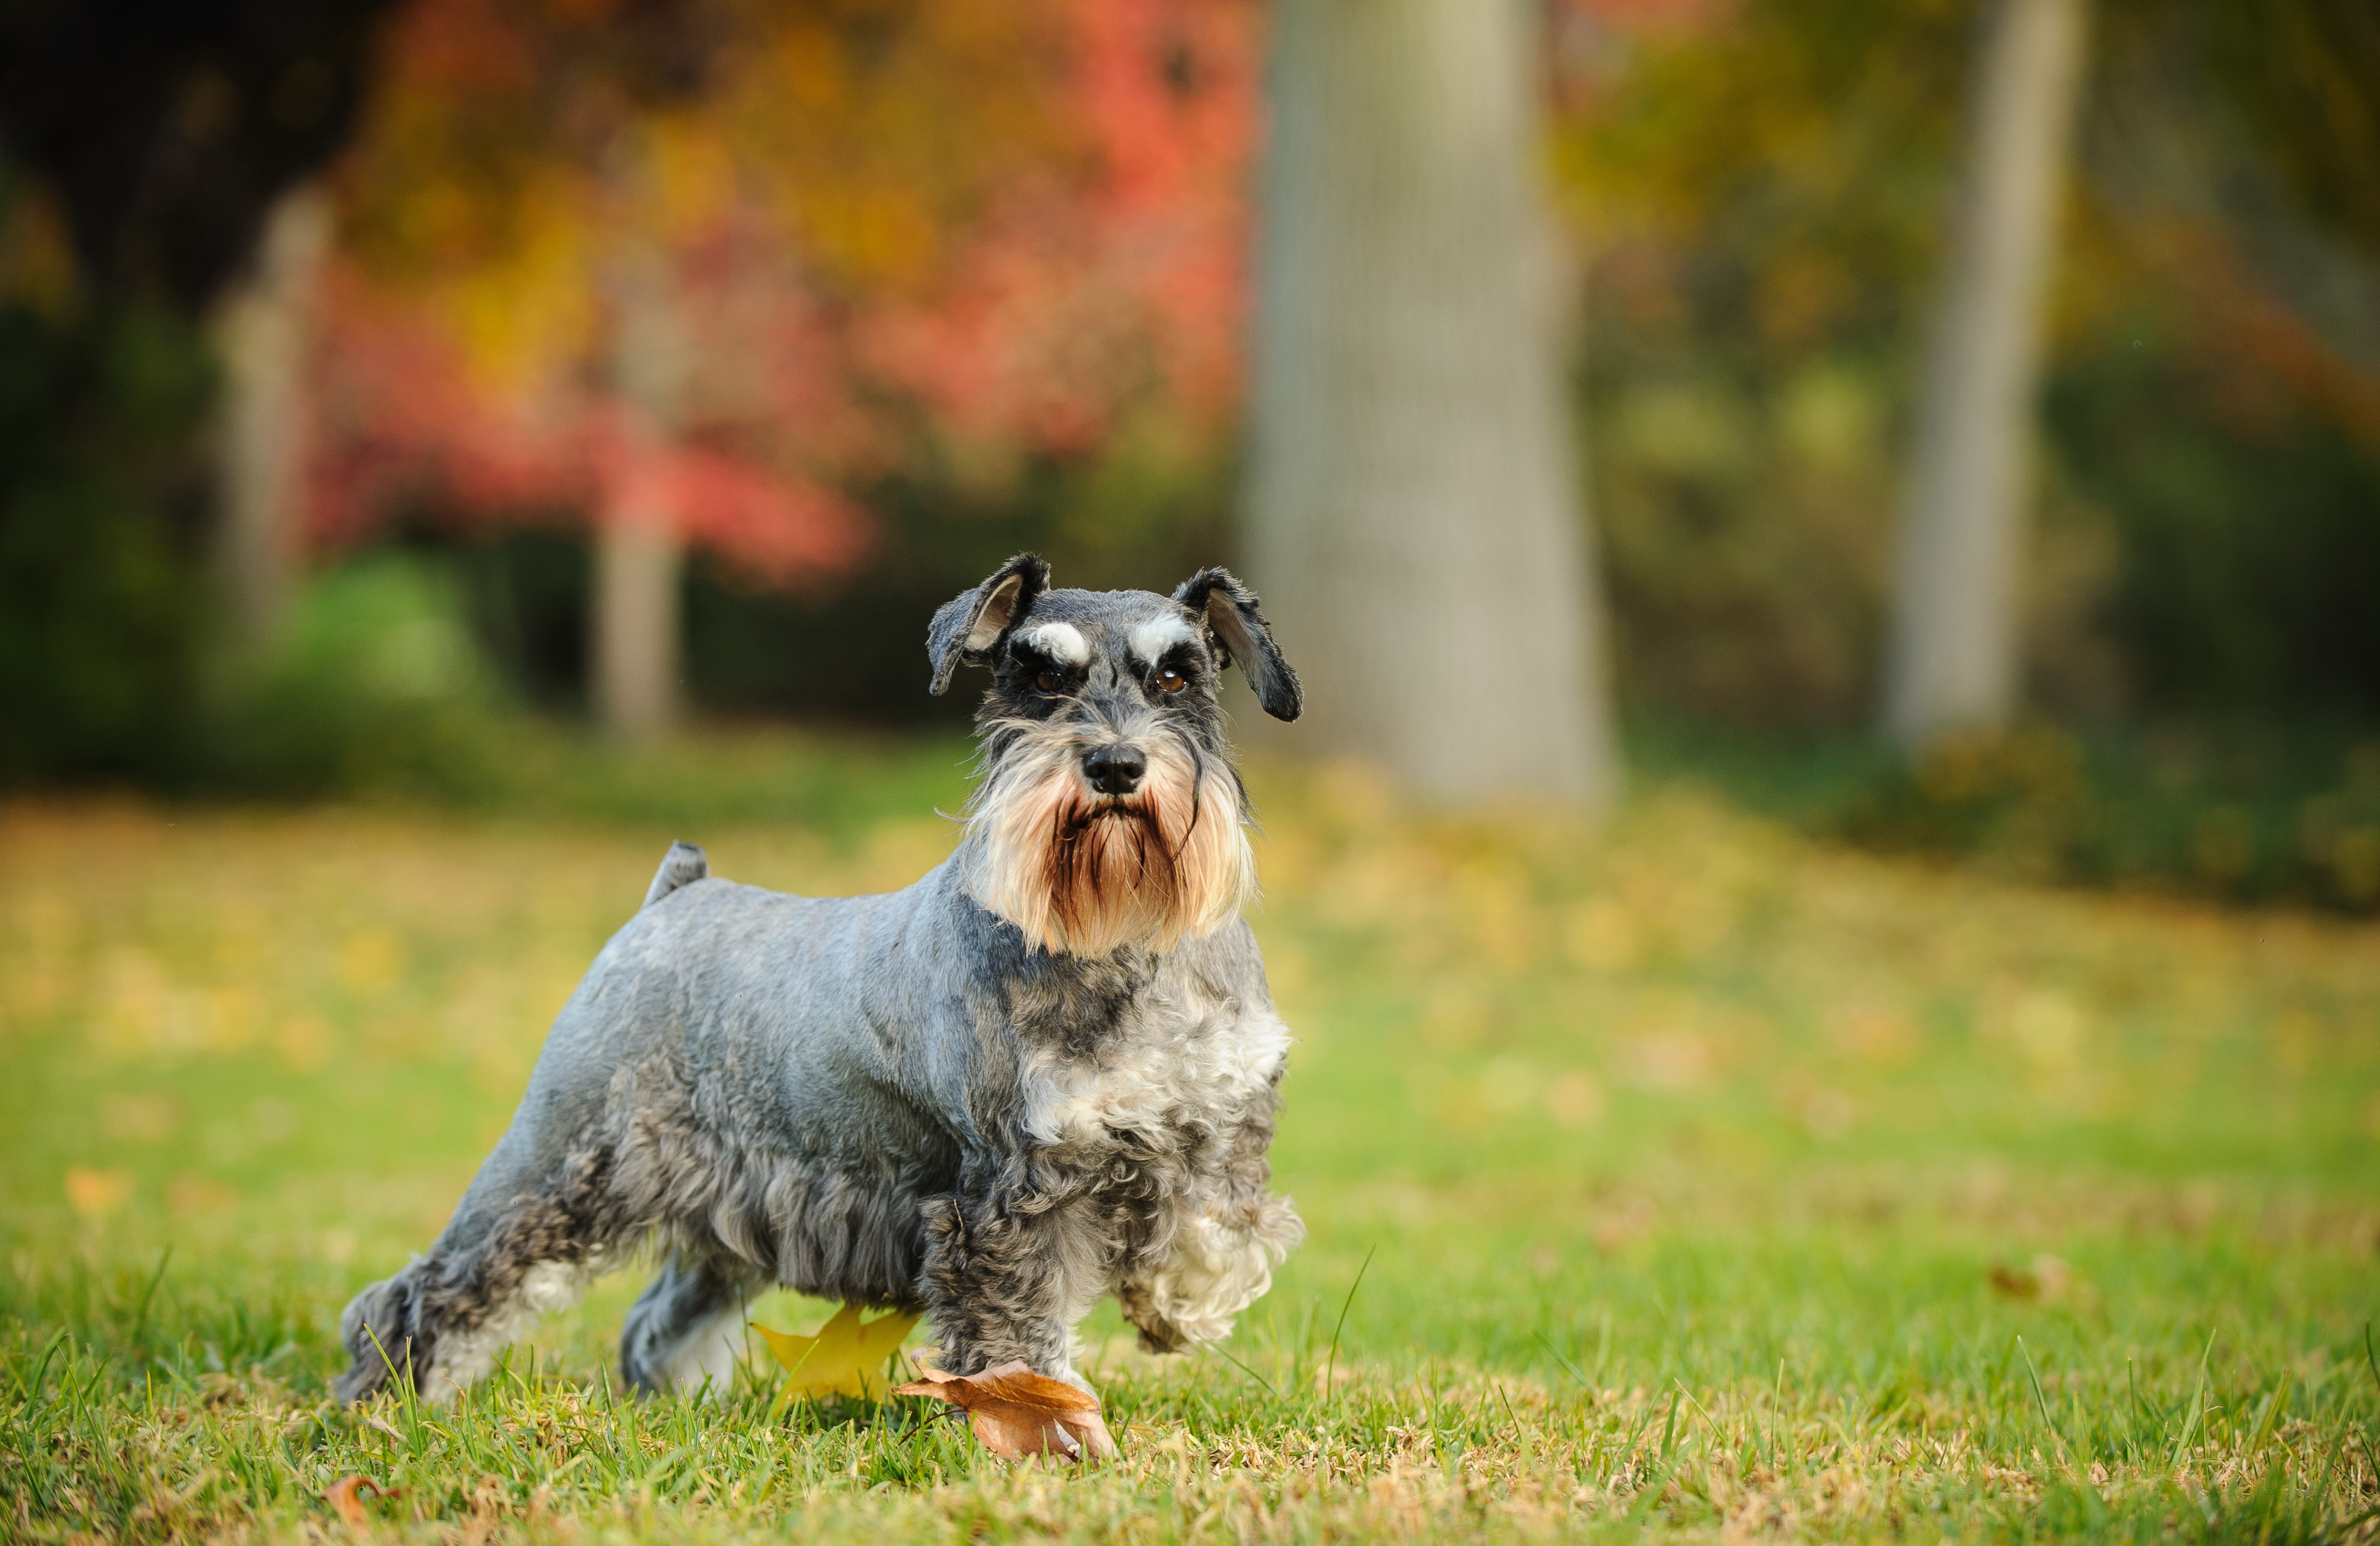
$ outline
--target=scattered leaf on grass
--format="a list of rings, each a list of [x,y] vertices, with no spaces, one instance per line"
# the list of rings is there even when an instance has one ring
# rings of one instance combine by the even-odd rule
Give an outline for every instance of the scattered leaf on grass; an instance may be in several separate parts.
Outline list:
[[[782,1333],[752,1323],[789,1375],[780,1402],[795,1394],[817,1395],[837,1394],[865,1400],[880,1395],[886,1382],[881,1371],[920,1317],[894,1313],[863,1323],[858,1305],[846,1304],[813,1336]]]
[[[1113,1457],[1117,1452],[1095,1397],[1074,1385],[1037,1373],[1022,1361],[1011,1361],[968,1377],[924,1368],[921,1380],[895,1388],[893,1394],[933,1396],[966,1410],[977,1439],[994,1454],[1011,1459],[1052,1453],[1070,1460]]]
[[[69,1204],[77,1213],[98,1219],[117,1211],[128,1200],[135,1187],[130,1170],[120,1167],[103,1170],[77,1165],[68,1168],[64,1185]]]
[[[1995,1291],[2009,1297],[2030,1300],[2039,1297],[2042,1285],[2034,1275],[2002,1262],[1994,1262],[1988,1271],[1988,1281]]]
[[[367,1522],[367,1515],[359,1493],[367,1490],[375,1497],[388,1497],[393,1493],[362,1475],[351,1474],[336,1479],[324,1492],[324,1501],[342,1521],[350,1526],[359,1526]]]
[[[2035,1256],[2027,1271],[1997,1261],[1988,1270],[1988,1281],[1994,1290],[2006,1296],[2025,1300],[2054,1301],[2061,1297],[2068,1284],[2069,1269],[2060,1258],[2046,1253]]]

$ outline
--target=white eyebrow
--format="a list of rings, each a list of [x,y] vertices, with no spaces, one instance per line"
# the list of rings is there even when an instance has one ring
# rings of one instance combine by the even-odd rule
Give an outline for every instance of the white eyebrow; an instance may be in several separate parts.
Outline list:
[[[1168,650],[1180,643],[1195,641],[1196,635],[1189,622],[1175,615],[1161,615],[1135,627],[1127,636],[1129,651],[1144,664],[1155,666]]]
[[[1090,656],[1089,646],[1083,635],[1074,626],[1062,622],[1047,622],[1026,628],[1019,637],[1019,641],[1055,661],[1076,667],[1087,665]]]

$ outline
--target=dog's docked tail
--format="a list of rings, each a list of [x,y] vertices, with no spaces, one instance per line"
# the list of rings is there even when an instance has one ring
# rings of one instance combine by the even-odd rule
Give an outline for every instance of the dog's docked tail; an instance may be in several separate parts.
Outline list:
[[[656,872],[642,907],[649,907],[686,884],[707,878],[709,874],[707,856],[701,847],[680,840],[674,843]]]

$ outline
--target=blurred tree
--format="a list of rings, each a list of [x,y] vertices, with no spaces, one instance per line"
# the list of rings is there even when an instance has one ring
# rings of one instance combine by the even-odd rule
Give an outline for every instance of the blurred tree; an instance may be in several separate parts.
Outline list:
[[[298,555],[310,416],[305,389],[309,360],[316,341],[319,280],[332,237],[332,211],[322,189],[310,181],[280,196],[266,222],[259,251],[218,308],[213,331],[225,378],[217,431],[218,543],[233,627],[238,642],[251,652],[268,648],[278,633]]]
[[[1617,624],[1617,674],[1633,707],[1758,725],[1845,725],[1878,706],[1896,496],[1909,493],[1894,447],[1921,390],[1926,298],[1945,291],[1961,120],[1983,9],[1973,0],[1565,0],[1556,8],[1557,162],[1570,215],[1595,248],[1583,407],[1594,427],[1597,508]],[[2204,712],[2217,702],[2291,712],[2380,710],[2380,638],[2344,600],[2380,464],[2380,268],[2343,212],[2367,194],[2379,77],[2364,8],[2350,0],[2291,0],[2266,9],[2197,0],[2097,0],[2088,108],[2042,364],[2049,410],[2016,633],[2031,701],[2057,714]]]
[[[199,320],[247,267],[268,210],[334,155],[353,128],[382,0],[27,0],[0,10],[0,245],[41,249],[54,227],[73,270],[60,284],[33,283],[12,262],[0,293],[6,385],[0,392],[0,696],[12,704],[0,748],[0,780],[175,771],[187,750],[210,611],[204,603],[204,432],[213,377]]]
[[[1592,555],[1564,397],[1563,280],[1538,178],[1536,13],[1518,0],[1284,0],[1275,7],[1248,504],[1254,576],[1309,683],[1313,740],[1326,749],[1374,757],[1425,793],[1466,800],[1510,794],[1598,800],[1615,781]]]
[[[0,11],[0,138],[56,195],[85,274],[111,294],[152,294],[188,315],[203,310],[246,263],[275,199],[327,163],[353,132],[369,72],[374,28],[394,0],[20,0]]]
[[[191,506],[199,464],[194,444],[212,384],[209,359],[185,322],[155,307],[45,309],[19,301],[0,306],[0,786],[72,779],[174,776],[188,746],[197,647],[205,621]]]
[[[395,35],[389,89],[341,189],[358,240],[335,278],[325,396],[332,422],[320,491],[325,539],[346,542],[437,507],[472,527],[544,519],[625,531],[620,512],[668,510],[631,544],[606,536],[596,600],[646,596],[641,617],[666,620],[670,529],[746,584],[797,588],[851,569],[871,533],[852,492],[942,481],[963,512],[1045,456],[1087,461],[1162,423],[1191,442],[1214,438],[1232,396],[1244,209],[1234,194],[1249,133],[1248,6],[1055,0],[995,7],[943,7],[900,0],[692,6],[676,25],[680,75],[647,86],[585,6],[424,0]],[[641,680],[668,682],[655,627],[628,630],[590,618],[596,662],[642,660]],[[890,616],[832,636],[844,650],[892,634]],[[952,562],[973,562],[978,538],[953,516]]]
[[[1965,199],[1921,402],[1916,448],[1903,521],[1881,718],[1889,736],[1910,747],[1949,728],[2000,726],[2016,708],[2022,678],[2022,543],[2031,493],[2026,481],[2040,389],[2039,359],[2071,120],[2082,76],[2087,16],[2085,0],[1996,0],[1986,17],[1970,134]]]
[[[2229,90],[2304,210],[2370,257],[2380,260],[2380,11],[2364,0],[2271,0],[2252,8],[2222,4],[2218,0],[2131,0],[2153,12],[2166,5],[2194,14],[2203,31],[2204,58],[2214,78]]]
[[[2097,620],[2120,649],[2131,706],[2145,713],[2372,720],[2380,713],[2380,614],[2366,598],[2380,541],[2380,223],[2373,219],[2371,167],[2380,166],[2380,21],[2366,6],[2332,0],[2284,0],[2251,10],[2198,0],[2104,0],[2081,223],[2072,234],[2048,424],[2057,477],[2103,521],[2111,550]]]
[[[627,130],[608,152],[613,208],[608,238],[609,286],[613,309],[609,369],[619,414],[623,471],[603,490],[603,506],[597,512],[592,697],[601,720],[622,736],[638,742],[656,739],[678,716],[683,544],[666,483],[666,463],[679,438],[690,359],[671,263],[638,223],[651,151]]]
[[[1845,723],[1871,700],[1895,471],[1891,443],[1912,299],[1940,255],[1940,189],[1953,154],[1968,0],[1568,0],[1554,10],[1555,163],[1567,221],[1593,255],[1577,409],[1591,429],[1595,517],[1616,625],[1615,674],[1630,708],[1769,726]]]
[[[821,492],[793,490],[743,456],[688,444],[683,432],[691,358],[679,291],[719,275],[681,272],[720,201],[717,190],[687,186],[686,156],[719,160],[700,116],[718,93],[731,46],[748,40],[751,8],[663,0],[577,6],[516,0],[425,0],[410,8],[393,39],[391,79],[358,163],[342,180],[386,292],[412,307],[411,329],[388,308],[365,310],[354,285],[334,293],[334,328],[369,360],[408,347],[438,352],[447,330],[465,354],[510,353],[494,371],[444,359],[431,380],[395,385],[363,370],[335,370],[348,454],[330,488],[334,519],[378,498],[418,496],[425,477],[470,491],[465,507],[583,502],[599,548],[589,620],[594,702],[604,724],[630,739],[650,739],[675,717],[681,525],[705,517],[753,534],[780,559],[831,567],[856,553],[846,512]],[[510,373],[512,391],[490,390],[487,377]],[[355,455],[357,428],[378,456]],[[661,140],[675,133],[676,166]]]

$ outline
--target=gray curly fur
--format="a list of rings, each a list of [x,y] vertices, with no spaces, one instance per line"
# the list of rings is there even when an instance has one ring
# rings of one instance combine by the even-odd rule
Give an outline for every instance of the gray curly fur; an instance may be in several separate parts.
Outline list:
[[[641,1391],[689,1385],[704,1341],[737,1325],[746,1297],[772,1284],[834,1300],[931,1312],[946,1367],[963,1374],[1014,1358],[1070,1379],[1073,1325],[1099,1294],[1114,1294],[1154,1349],[1216,1333],[1212,1317],[1184,1331],[1163,1309],[1193,1234],[1232,1242],[1254,1271],[1294,1245],[1301,1230],[1288,1202],[1267,1194],[1280,1054],[1232,1091],[1185,1078],[1179,1098],[1123,1126],[1049,1126],[1051,1081],[1135,1078],[1166,1088],[1187,1049],[1281,1046],[1255,938],[1241,921],[1161,954],[1135,945],[1087,960],[1035,947],[964,890],[968,838],[954,856],[903,892],[832,900],[782,895],[711,877],[700,848],[674,846],[639,911],[604,947],[552,1027],[517,1113],[430,1252],[353,1299],[342,1323],[352,1363],[335,1390],[358,1401],[395,1380],[447,1394],[575,1284],[652,1245],[666,1260],[627,1318],[622,1371]],[[1236,652],[1276,712],[1296,713],[1297,686],[1246,590],[1220,570],[1206,571],[1175,597],[1047,590],[1047,566],[1024,554],[936,615],[929,643],[936,691],[963,659],[993,665],[997,679],[982,711],[990,761],[1020,723],[1083,714],[1188,738],[1207,754],[1200,776],[1230,777],[1214,677]],[[1057,699],[1031,688],[1037,660],[1010,640],[1027,619],[1068,621],[1097,648],[1084,680]],[[1123,642],[1139,623],[1178,615],[1195,637],[1172,659],[1196,688],[1160,700]],[[979,614],[1006,578],[1013,612],[998,641],[967,645]],[[1212,1306],[1228,1330],[1229,1295]]]

